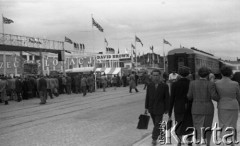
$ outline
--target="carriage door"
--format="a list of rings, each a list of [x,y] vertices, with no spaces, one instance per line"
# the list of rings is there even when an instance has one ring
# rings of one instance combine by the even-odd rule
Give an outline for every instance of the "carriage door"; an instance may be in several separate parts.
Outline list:
[[[186,65],[185,61],[186,63],[185,58],[186,57],[180,56],[179,56],[177,62],[178,66],[177,64],[177,69],[178,69],[183,66],[187,66]]]

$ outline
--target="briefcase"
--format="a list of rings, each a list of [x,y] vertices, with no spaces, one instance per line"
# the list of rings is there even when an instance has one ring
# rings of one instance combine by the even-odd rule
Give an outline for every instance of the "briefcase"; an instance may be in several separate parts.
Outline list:
[[[148,129],[148,127],[150,116],[145,113],[146,114],[141,114],[139,117],[139,121],[137,127],[137,129]]]

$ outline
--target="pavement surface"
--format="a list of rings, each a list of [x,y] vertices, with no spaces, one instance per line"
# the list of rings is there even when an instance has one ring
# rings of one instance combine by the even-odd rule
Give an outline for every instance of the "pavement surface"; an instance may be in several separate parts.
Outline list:
[[[116,90],[112,88],[108,88],[106,93],[99,90],[96,92],[88,94],[85,98],[80,94],[62,95],[53,99],[48,99],[46,105],[39,105],[40,100],[36,98],[36,99],[25,100],[19,103],[11,100],[9,105],[0,104],[0,146],[130,146],[149,135],[151,133],[152,123],[150,123],[148,130],[140,130],[136,129],[139,115],[144,112],[145,91],[141,85],[137,88],[141,91],[138,93],[129,93],[129,87],[121,87]]]
[[[108,88],[106,93],[99,90],[84,97],[80,94],[62,95],[53,99],[48,99],[46,105],[39,105],[40,100],[36,98],[35,99],[25,100],[19,103],[14,101],[10,101],[10,104],[6,106],[0,103],[0,146],[151,146],[151,133],[153,126],[151,120],[149,123],[149,128],[146,130],[142,130],[136,129],[139,115],[144,112],[145,92],[142,85],[137,88],[141,91],[138,93],[128,93],[128,87],[121,87],[116,90],[112,88]],[[215,105],[215,113],[214,122],[217,122],[217,115],[216,102]],[[172,139],[172,144],[167,146],[175,146],[177,142]],[[165,115],[163,120],[167,120],[168,117]],[[240,127],[240,123],[238,120],[238,130]],[[238,139],[240,139],[240,135],[238,131]]]
[[[151,134],[150,134],[144,138],[133,144],[133,146],[152,146],[152,141]],[[214,102],[215,112],[214,117],[213,124],[216,123],[218,123],[217,104],[218,103]],[[238,132],[237,133],[237,139],[239,142],[240,138],[240,130],[239,132],[240,126],[240,120],[238,120],[237,125]],[[165,146],[177,146],[177,141],[173,139],[175,138],[171,138],[172,142],[172,144],[166,144]],[[212,140],[210,145],[213,146],[224,146],[222,145],[218,145],[213,143],[213,140]],[[167,121],[168,118],[165,114],[164,120]],[[240,142],[239,144],[234,145],[236,146],[240,146]],[[158,143],[157,146],[159,146],[162,144]],[[184,145],[184,144],[181,145],[187,146],[187,144]],[[174,121],[174,116],[173,119]],[[193,146],[195,145],[194,143]],[[165,145],[161,145],[163,146]]]

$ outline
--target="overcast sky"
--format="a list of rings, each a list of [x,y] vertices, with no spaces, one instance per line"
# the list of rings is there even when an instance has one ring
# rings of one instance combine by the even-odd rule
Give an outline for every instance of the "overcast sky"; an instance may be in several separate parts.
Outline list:
[[[163,54],[163,38],[172,44],[172,46],[164,45],[165,53],[174,48],[178,48],[181,45],[185,47],[194,47],[212,53],[218,57],[228,58],[228,56],[233,59],[240,58],[240,0],[0,0],[0,11],[4,16],[13,20],[13,24],[4,25],[5,33],[45,38],[53,40],[63,41],[66,35],[75,42],[84,43],[89,52],[95,51],[96,52],[105,51],[104,46],[104,38],[106,38],[110,47],[117,49],[119,48],[122,54],[127,47],[129,50],[132,42],[134,45],[134,36],[136,35],[142,40],[143,47],[137,42],[137,52],[144,53],[150,52],[149,46],[153,45],[155,53]],[[100,32],[96,27],[92,28],[91,16],[104,28],[104,33]]]

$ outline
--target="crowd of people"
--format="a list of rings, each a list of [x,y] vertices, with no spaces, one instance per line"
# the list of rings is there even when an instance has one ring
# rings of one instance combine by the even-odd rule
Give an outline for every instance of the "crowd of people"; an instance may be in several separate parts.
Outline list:
[[[36,97],[41,99],[40,105],[41,104],[45,104],[48,96],[52,99],[55,97],[59,96],[61,94],[70,94],[74,93],[78,94],[83,93],[83,97],[84,96],[89,92],[90,93],[95,91],[95,79],[93,74],[80,74],[80,73],[73,76],[69,75],[64,75],[60,74],[56,76],[43,76],[29,75],[25,77],[7,77],[2,75],[0,78],[0,93],[1,97],[0,99],[0,103],[4,103],[5,105],[9,104],[8,100],[14,100],[18,102],[21,102],[24,98],[25,100],[29,99],[34,98]]]
[[[88,93],[96,92],[94,88],[102,88],[105,93],[107,87],[114,87],[115,91],[116,88],[122,86],[124,87],[129,86],[129,93],[133,89],[135,89],[137,93],[138,91],[136,87],[138,84],[139,78],[135,71],[130,74],[124,74],[120,77],[119,75],[109,75],[103,74],[99,77],[94,77],[96,76],[91,72],[87,74],[80,73],[70,74],[65,75],[61,74],[48,76],[36,75],[28,75],[24,77],[12,77],[0,76],[0,103],[7,105],[9,104],[9,100],[20,102],[24,100],[35,98],[40,98],[41,101],[40,104],[45,104],[48,97],[52,99],[62,94],[73,94],[71,93],[79,94],[83,94],[84,97]],[[95,82],[97,86],[95,87]]]
[[[220,69],[221,75],[221,79],[215,79],[209,68],[203,67],[198,70],[198,79],[193,80],[190,74],[189,69],[185,68],[180,68],[177,73],[170,74],[168,79],[170,84],[168,86],[162,79],[160,70],[153,70],[149,81],[147,87],[145,106],[146,112],[150,113],[154,126],[152,133],[152,144],[156,146],[160,133],[160,124],[164,114],[168,114],[170,122],[172,119],[172,112],[174,108],[174,115],[177,125],[175,131],[178,138],[178,146],[185,142],[189,145],[192,145],[193,139],[195,137],[196,142],[201,142],[202,138],[207,146],[210,146],[210,142],[212,134],[212,128],[214,113],[214,106],[213,101],[217,102],[218,114],[218,126],[223,129],[219,137],[223,138],[225,134],[233,133],[233,136],[229,136],[227,140],[233,141],[229,144],[233,146],[237,135],[237,124],[240,101],[240,91],[239,87],[240,81],[240,73],[233,74],[232,70],[229,66],[225,66]],[[182,141],[183,136],[193,133],[195,131],[197,134]],[[227,127],[231,127],[235,131],[225,131]],[[188,127],[194,127],[189,129],[187,129]]]

